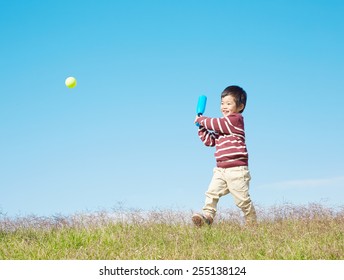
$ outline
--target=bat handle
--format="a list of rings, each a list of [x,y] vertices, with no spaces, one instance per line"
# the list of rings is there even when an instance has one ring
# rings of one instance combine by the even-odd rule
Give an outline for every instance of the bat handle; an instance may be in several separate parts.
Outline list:
[[[200,126],[200,125],[197,121],[195,125],[198,127]],[[201,112],[200,114],[199,112],[198,117],[202,116]]]

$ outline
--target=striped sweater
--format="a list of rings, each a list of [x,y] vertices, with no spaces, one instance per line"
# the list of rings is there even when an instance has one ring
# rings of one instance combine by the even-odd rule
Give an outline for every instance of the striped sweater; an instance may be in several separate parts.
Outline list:
[[[198,134],[200,138],[206,146],[215,146],[216,148],[215,156],[217,164],[217,167],[226,168],[241,166],[248,166],[248,154],[245,142],[244,122],[243,117],[240,113],[234,113],[222,118],[213,118],[201,117],[197,118],[197,122],[200,124]]]

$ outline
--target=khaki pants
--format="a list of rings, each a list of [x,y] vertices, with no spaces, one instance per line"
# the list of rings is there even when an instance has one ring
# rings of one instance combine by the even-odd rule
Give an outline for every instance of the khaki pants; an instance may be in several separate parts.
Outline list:
[[[238,166],[240,167],[226,168],[214,168],[213,177],[211,182],[206,193],[206,197],[205,204],[203,210],[204,214],[211,216],[213,218],[215,217],[217,205],[220,197],[229,193],[233,196],[236,205],[243,211],[245,219],[247,223],[256,223],[256,212],[252,202],[250,198],[249,191],[249,184],[251,177],[247,166]]]

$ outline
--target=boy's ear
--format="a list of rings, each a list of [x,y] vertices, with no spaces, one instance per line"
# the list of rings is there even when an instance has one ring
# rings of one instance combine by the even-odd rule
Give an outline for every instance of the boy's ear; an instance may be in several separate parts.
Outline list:
[[[245,108],[244,104],[240,104],[238,108],[239,113],[240,112]]]

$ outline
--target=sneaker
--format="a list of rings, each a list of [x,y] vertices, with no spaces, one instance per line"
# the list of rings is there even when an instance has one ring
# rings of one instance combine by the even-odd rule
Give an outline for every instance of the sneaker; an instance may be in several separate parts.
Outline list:
[[[213,222],[213,218],[212,218],[209,216],[196,213],[192,216],[192,220],[195,226],[200,227],[201,227],[205,224],[209,225],[210,226]]]

